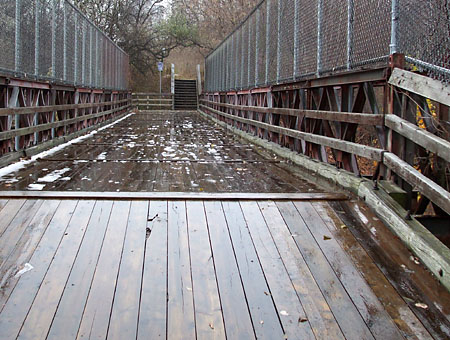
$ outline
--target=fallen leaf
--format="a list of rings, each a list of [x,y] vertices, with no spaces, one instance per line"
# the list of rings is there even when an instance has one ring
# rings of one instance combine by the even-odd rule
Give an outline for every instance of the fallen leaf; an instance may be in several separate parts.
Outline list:
[[[281,312],[280,310],[280,315],[287,316],[290,314],[286,311],[284,310],[282,310]]]
[[[269,293],[265,291],[264,290],[264,294],[268,296],[271,294]]]
[[[331,237],[324,235],[323,238],[323,240],[331,240]]]
[[[427,305],[423,303],[417,302],[419,303],[415,303],[415,306],[419,308],[426,309],[428,309],[428,305]]]
[[[34,267],[29,263],[25,263],[21,270],[20,270],[15,274],[14,278],[18,278],[19,277],[25,273],[32,270]]]
[[[214,329],[213,323],[209,323],[209,327],[212,329]]]
[[[340,228],[343,229],[347,229],[348,227],[347,226],[343,224],[343,226],[342,224]]]
[[[301,323],[307,322],[309,320],[307,318],[299,317],[298,322]]]

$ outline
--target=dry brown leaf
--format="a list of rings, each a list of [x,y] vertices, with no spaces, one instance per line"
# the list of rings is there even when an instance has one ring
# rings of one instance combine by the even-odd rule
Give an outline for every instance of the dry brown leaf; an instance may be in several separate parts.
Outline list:
[[[323,238],[323,240],[331,240],[331,237],[324,235]]]
[[[212,329],[214,329],[213,323],[209,323],[209,327]]]
[[[308,319],[303,317],[299,317],[298,321],[299,323],[303,323],[308,321]]]

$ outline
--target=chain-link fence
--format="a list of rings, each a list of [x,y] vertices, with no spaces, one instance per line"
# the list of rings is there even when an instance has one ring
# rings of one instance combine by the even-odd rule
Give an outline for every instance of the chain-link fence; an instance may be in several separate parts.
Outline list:
[[[392,52],[404,53],[409,66],[425,71],[430,75],[446,82],[450,81],[450,0],[263,0],[241,25],[220,44],[206,59],[206,73],[205,88],[208,92],[248,88],[300,80],[316,76],[321,76],[338,72],[386,65]]]
[[[126,89],[128,85],[128,55],[115,44],[102,32],[95,26],[75,7],[67,0],[2,0],[0,6],[0,72],[28,78],[42,79],[89,87],[115,89]]]

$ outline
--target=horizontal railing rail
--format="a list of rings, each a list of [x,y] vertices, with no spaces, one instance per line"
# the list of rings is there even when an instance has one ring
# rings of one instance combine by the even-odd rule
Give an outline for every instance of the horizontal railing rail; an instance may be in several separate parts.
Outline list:
[[[233,127],[292,149],[323,162],[332,163],[339,167],[360,174],[361,157],[376,162],[370,175],[375,182],[381,177],[393,180],[405,191],[409,199],[407,208],[415,214],[423,214],[427,205],[431,203],[437,215],[446,214],[450,215],[450,127],[449,116],[450,90],[449,86],[439,81],[411,72],[394,68],[391,76],[382,83],[378,81],[361,84],[341,84],[338,89],[335,84],[312,89],[305,83],[303,89],[273,91],[269,88],[266,92],[260,90],[256,91],[224,92],[206,93],[201,101],[200,110]],[[373,129],[372,138],[378,138],[378,145],[369,145],[357,139],[356,132],[361,129]],[[346,99],[343,93],[350,93],[350,103],[345,104],[355,112],[346,112],[344,106]],[[366,103],[370,104],[372,113],[364,112]],[[378,93],[374,90],[376,85],[380,87]],[[342,97],[336,101],[336,92]],[[309,109],[313,102],[316,109]],[[387,110],[380,114],[383,107]]]
[[[140,111],[163,110],[172,110],[174,106],[174,95],[171,93],[132,93],[132,103],[134,107],[135,107]]]

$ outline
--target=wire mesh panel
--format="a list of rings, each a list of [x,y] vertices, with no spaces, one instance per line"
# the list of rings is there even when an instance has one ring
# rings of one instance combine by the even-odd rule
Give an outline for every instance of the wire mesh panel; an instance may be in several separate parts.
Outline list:
[[[112,42],[67,0],[3,0],[0,6],[0,70],[4,73],[11,73],[15,75],[55,81],[85,86],[93,86],[121,89],[127,88],[128,58],[124,52]],[[108,80],[102,78],[107,76]],[[108,69],[108,73],[103,72]]]
[[[321,59],[319,63],[320,69],[322,73],[344,69],[346,68],[347,58],[347,47],[348,9],[347,11],[348,0],[336,0],[332,1],[322,1],[320,32],[321,39],[319,48],[321,49],[320,55]]]
[[[278,2],[283,0],[267,0],[267,24],[266,59],[266,77],[267,75],[266,84],[274,84],[277,80],[277,72],[278,30]]]
[[[256,13],[254,12],[249,19],[248,32],[249,47],[248,58],[248,76],[247,81],[248,87],[255,86],[255,58],[256,28]]]
[[[318,0],[295,0],[298,2],[299,14],[298,32],[297,36],[298,40],[297,44],[298,46],[298,56],[296,66],[296,74],[298,78],[316,73],[317,67],[317,28],[318,18],[317,16]]]
[[[248,27],[249,23],[248,21],[240,28],[242,38],[242,42],[241,71],[241,84],[240,88],[244,88],[248,87],[248,40],[249,42],[248,35]]]
[[[356,68],[362,65],[372,64],[381,62],[385,63],[389,54],[389,47],[391,35],[391,0],[378,1],[368,0],[353,0],[353,33],[351,37],[351,55],[350,62],[352,68]]]
[[[277,51],[279,60],[277,64],[278,70],[277,81],[283,81],[292,80],[294,75],[293,73],[294,69],[294,37],[295,15],[294,6],[295,8],[295,0],[288,0],[284,1],[279,1],[279,21],[280,19],[278,30],[279,30],[278,45]]]
[[[256,76],[256,85],[264,85],[266,81],[265,77],[266,63],[266,45],[267,27],[266,29],[267,14],[266,3],[264,2],[256,12],[257,18],[256,23],[257,33],[256,60],[256,64],[257,70],[255,70]]]
[[[398,48],[400,52],[405,54],[406,60],[422,70],[426,71],[432,76],[446,82],[450,82],[450,2],[445,0],[424,0],[420,1],[406,0],[398,0],[398,16],[399,20],[398,33]]]

